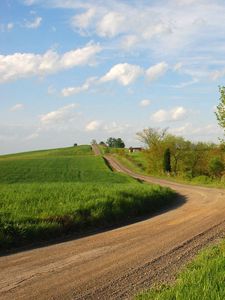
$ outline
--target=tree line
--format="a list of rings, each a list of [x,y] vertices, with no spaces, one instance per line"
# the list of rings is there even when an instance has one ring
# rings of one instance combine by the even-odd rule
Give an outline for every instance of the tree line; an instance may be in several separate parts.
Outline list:
[[[208,176],[216,178],[220,178],[225,175],[225,141],[220,138],[220,144],[199,142],[195,143],[184,139],[184,138],[170,134],[167,129],[146,128],[142,131],[137,133],[137,136],[140,141],[146,145],[146,156],[148,163],[148,172],[156,174],[167,173],[184,176],[191,178],[198,176]],[[220,101],[217,107],[216,114],[218,123],[224,131],[224,137],[225,135],[225,86],[219,87],[220,97]]]

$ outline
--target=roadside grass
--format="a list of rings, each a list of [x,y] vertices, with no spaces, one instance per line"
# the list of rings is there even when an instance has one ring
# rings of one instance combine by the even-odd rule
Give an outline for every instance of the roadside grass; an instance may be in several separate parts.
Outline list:
[[[148,172],[147,162],[146,155],[144,152],[132,153],[127,152],[129,151],[122,152],[116,151],[112,151],[113,156],[125,166],[134,172],[136,172],[144,175],[153,176],[160,179],[165,179],[170,181],[183,183],[193,185],[200,185],[209,187],[220,188],[225,188],[225,181],[222,181],[211,178],[207,176],[199,176],[192,178],[194,179],[189,179],[179,176],[156,175]]]
[[[225,240],[218,245],[213,246],[208,249],[204,250],[198,255],[196,259],[187,266],[186,269],[179,274],[174,284],[170,285],[166,285],[144,292],[136,297],[136,300],[197,300],[201,299],[210,300],[221,300],[225,299],[225,286],[224,282],[225,278],[224,274],[225,266]]]
[[[6,249],[27,244],[32,242],[42,241],[74,232],[82,233],[86,230],[115,224],[139,216],[155,212],[161,208],[172,204],[176,198],[176,194],[170,189],[138,182],[128,176],[110,171],[103,158],[95,156],[84,147],[80,149],[76,147],[76,153],[70,148],[42,151],[0,157],[0,249]]]

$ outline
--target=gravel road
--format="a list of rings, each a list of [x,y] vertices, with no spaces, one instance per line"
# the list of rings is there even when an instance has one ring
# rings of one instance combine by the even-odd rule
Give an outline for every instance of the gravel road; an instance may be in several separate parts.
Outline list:
[[[150,218],[130,225],[74,240],[0,257],[0,299],[64,299],[128,299],[143,288],[149,287],[154,283],[173,279],[175,273],[203,247],[225,236],[225,190],[185,185],[135,174],[122,166],[113,157],[107,156],[105,157],[114,169],[128,174],[139,179],[171,187],[178,192],[185,201],[180,205]]]

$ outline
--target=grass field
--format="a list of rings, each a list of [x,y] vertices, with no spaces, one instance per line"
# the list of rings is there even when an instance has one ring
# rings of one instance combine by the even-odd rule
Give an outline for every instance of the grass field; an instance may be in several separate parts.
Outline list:
[[[169,286],[164,286],[157,288],[155,288],[147,292],[145,292],[137,296],[136,300],[197,300],[201,299],[210,300],[220,300],[225,299],[224,268],[225,270],[225,242],[223,242],[218,245],[210,248],[201,252],[195,260],[182,272],[178,276],[177,280],[173,285]]]
[[[112,172],[105,163],[103,158],[94,156],[89,145],[79,147],[31,152],[12,155],[0,156],[0,250],[29,243],[35,241],[46,240],[72,232],[82,232],[88,229],[114,224],[123,220],[153,212],[162,207],[174,201],[175,195],[171,190],[157,186],[152,186],[140,183],[129,177],[121,174]]]

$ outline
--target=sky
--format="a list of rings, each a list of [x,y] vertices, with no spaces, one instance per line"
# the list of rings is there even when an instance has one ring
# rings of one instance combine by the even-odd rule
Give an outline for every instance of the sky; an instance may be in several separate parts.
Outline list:
[[[195,141],[218,142],[218,137],[222,136],[222,132],[217,123],[214,111],[219,102],[218,86],[224,85],[225,71],[225,0],[126,0],[122,1],[110,0],[105,1],[99,0],[0,0],[0,154],[39,149],[44,149],[71,146],[75,143],[88,144],[93,139],[104,141],[109,137],[121,137],[129,147],[140,145],[135,134],[147,127],[166,128],[173,134]]]

